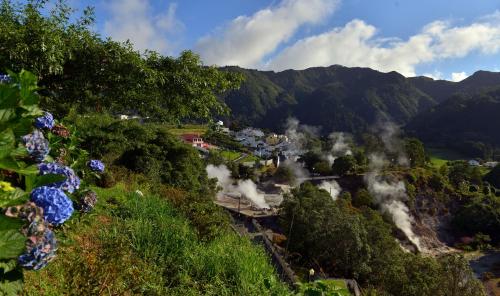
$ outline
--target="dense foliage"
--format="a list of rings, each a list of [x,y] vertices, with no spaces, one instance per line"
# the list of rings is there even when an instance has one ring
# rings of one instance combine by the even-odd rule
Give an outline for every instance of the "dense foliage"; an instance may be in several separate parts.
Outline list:
[[[282,209],[282,227],[288,231],[289,251],[301,253],[300,264],[319,268],[338,277],[353,277],[365,286],[374,288],[382,295],[484,295],[480,282],[475,279],[465,260],[461,257],[453,255],[447,256],[438,260],[404,252],[392,236],[391,227],[377,212],[365,207],[358,209],[353,208],[344,200],[333,201],[327,192],[308,183],[304,183],[285,198]]]
[[[63,1],[57,1],[50,7],[47,1],[28,1],[25,5],[9,0],[2,0],[0,7],[0,69],[20,70],[24,68],[32,70],[39,78],[43,89],[44,100],[41,106],[60,115],[66,114],[71,107],[81,111],[100,112],[105,111],[120,112],[131,115],[137,114],[154,119],[165,121],[178,121],[182,119],[211,119],[213,114],[226,113],[227,109],[216,97],[222,93],[238,86],[241,77],[225,72],[218,71],[215,67],[203,66],[198,56],[188,51],[184,52],[177,58],[165,57],[153,52],[147,52],[142,55],[134,50],[131,44],[115,42],[109,39],[104,40],[91,30],[94,16],[91,8],[86,9],[81,16],[75,15],[73,10]]]
[[[38,106],[39,99],[36,77],[31,73],[23,70],[18,75],[10,71],[9,76],[4,76],[0,84],[0,255],[0,294],[5,295],[17,295],[22,286],[22,268],[29,270],[40,270],[55,258],[57,249],[57,241],[54,229],[68,221],[77,209],[87,209],[81,212],[89,212],[95,204],[84,197],[89,193],[93,193],[95,202],[97,195],[90,191],[80,191],[81,195],[75,194],[86,185],[79,179],[93,173],[91,167],[86,169],[87,153],[78,146],[75,136],[65,133],[61,135],[60,130],[68,130],[63,125],[57,124],[58,129],[51,131],[57,125],[51,113],[41,111]]]
[[[500,126],[500,120],[498,116],[500,112],[500,91],[497,87],[489,91],[476,92],[471,94],[465,93],[457,94],[428,111],[418,115],[415,119],[411,121],[407,127],[407,130],[425,142],[450,148],[472,157],[481,157],[487,159],[500,159],[500,139],[498,136],[498,126]]]
[[[147,295],[289,295],[288,288],[279,281],[263,250],[252,245],[250,241],[231,232],[224,232],[209,242],[200,241],[196,230],[186,218],[164,197],[146,192],[147,188],[142,185],[143,195],[128,191],[121,185],[111,189],[95,189],[101,197],[92,218],[86,217],[74,229],[62,231],[65,239],[60,248],[61,255],[54,263],[38,274],[28,274],[24,293],[28,295],[40,295],[40,291],[47,295],[60,295],[69,293],[77,295],[92,295],[99,294],[103,291],[112,295],[142,294]],[[138,184],[127,184],[132,188],[137,188]]]
[[[409,83],[403,76],[393,72],[385,74],[369,69],[356,68],[352,69],[340,66],[333,66],[325,68],[314,68],[298,71],[290,70],[277,73],[243,69],[234,67],[224,68],[226,71],[244,74],[245,80],[240,89],[228,93],[224,99],[233,112],[232,119],[246,125],[269,128],[275,130],[283,129],[286,121],[290,116],[296,117],[305,124],[323,127],[323,132],[328,133],[332,131],[346,131],[354,133],[360,133],[365,131],[380,118],[391,118],[399,124],[405,123],[419,112],[435,104],[433,99],[419,91]]]

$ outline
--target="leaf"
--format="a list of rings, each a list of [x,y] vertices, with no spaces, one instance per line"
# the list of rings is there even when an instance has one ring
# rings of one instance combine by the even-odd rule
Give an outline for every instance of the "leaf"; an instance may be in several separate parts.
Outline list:
[[[26,238],[20,233],[18,229],[13,230],[6,230],[0,231],[0,259],[11,259],[16,258],[23,253],[25,248],[25,244]]]
[[[16,138],[23,136],[30,133],[33,129],[32,120],[31,118],[22,118],[17,121],[15,125],[12,126],[12,131],[13,129]]]
[[[23,286],[23,275],[22,271],[16,269],[10,272],[9,272],[3,276],[2,277],[0,283],[0,295],[7,296],[16,296],[21,294]]]
[[[15,141],[15,137],[13,132],[12,129],[6,129],[0,133],[0,148],[2,148],[7,147],[5,148],[12,147],[10,148],[14,147]]]
[[[7,122],[16,117],[15,110],[10,108],[8,109],[0,109],[0,123],[2,123]]]
[[[26,193],[22,190],[16,187],[15,191],[11,192],[0,192],[0,207],[5,207],[20,204],[28,200],[28,194]]]
[[[5,84],[0,84],[0,109],[13,108],[15,108],[18,104],[18,100],[17,93],[16,95],[17,90],[9,85]]]
[[[67,178],[63,175],[57,174],[45,174],[47,175],[37,176],[33,187],[39,187],[44,185],[51,184],[57,182],[63,181]]]
[[[4,215],[0,215],[0,231],[10,230],[14,230],[19,229],[23,226],[24,222],[19,219],[15,218],[8,217]]]
[[[27,167],[23,167],[26,165],[22,162],[19,162],[24,166],[20,166],[18,162],[17,162],[11,157],[6,157],[1,159],[0,160],[0,169],[3,169],[13,171],[19,174],[28,175],[34,175],[38,174],[39,170],[37,166],[38,165],[32,165]]]
[[[5,261],[0,261],[0,270],[4,270],[2,271],[4,272],[0,271],[0,275],[2,273],[4,273],[4,274],[15,269],[17,264],[17,260],[16,259],[13,259]]]

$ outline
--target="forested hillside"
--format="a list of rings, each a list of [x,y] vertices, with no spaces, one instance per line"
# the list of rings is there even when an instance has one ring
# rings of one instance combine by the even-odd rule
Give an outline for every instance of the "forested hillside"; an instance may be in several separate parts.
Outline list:
[[[289,70],[277,73],[273,72],[263,72],[232,67],[223,70],[245,74],[245,81],[240,89],[231,92],[223,99],[232,111],[232,118],[242,124],[264,127],[278,130],[284,128],[284,123],[288,117],[293,116],[305,124],[322,126],[325,133],[333,131],[364,132],[371,125],[380,119],[390,119],[400,124],[404,124],[419,112],[425,110],[436,103],[432,98],[417,89],[403,76],[395,72],[385,74],[368,68],[350,68],[339,66],[333,66],[325,68],[313,68],[301,71]]]
[[[294,117],[307,125],[321,126],[324,134],[334,131],[345,131],[359,136],[379,121],[390,120],[402,126],[408,124],[408,131],[420,137],[429,144],[449,146],[453,143],[479,142],[479,149],[467,144],[463,152],[468,156],[492,157],[492,150],[500,146],[500,134],[492,131],[497,126],[496,105],[496,93],[493,89],[500,86],[500,73],[480,71],[460,82],[436,80],[426,77],[407,78],[395,72],[383,73],[366,68],[350,68],[339,66],[332,66],[321,68],[312,68],[300,71],[290,70],[279,72],[248,70],[235,67],[224,68],[222,70],[244,74],[245,80],[240,89],[231,91],[223,97],[224,101],[232,110],[231,120],[238,125],[258,126],[275,130],[283,130],[288,117]]]

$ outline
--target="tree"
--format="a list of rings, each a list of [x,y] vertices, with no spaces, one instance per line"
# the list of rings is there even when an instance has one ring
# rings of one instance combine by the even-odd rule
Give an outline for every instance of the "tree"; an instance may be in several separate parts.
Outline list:
[[[484,176],[484,180],[488,182],[495,187],[499,189],[500,189],[500,165],[497,165],[487,174]]]
[[[307,152],[300,156],[299,161],[300,162],[304,163],[305,168],[306,168],[311,172],[313,172],[315,167],[315,164],[322,162],[323,160],[321,155],[315,152],[311,151],[307,151]]]
[[[284,165],[280,165],[273,176],[275,182],[282,183],[292,184],[295,183],[296,179],[295,175],[293,171],[290,167]]]
[[[345,277],[357,277],[370,271],[368,261],[371,257],[371,251],[367,239],[367,232],[363,224],[363,219],[359,215],[351,214],[348,210],[332,200],[328,192],[319,188],[307,182],[292,190],[291,194],[287,195],[282,203],[281,216],[281,224],[288,232],[288,250],[301,253],[307,261],[312,263],[317,262],[326,270]]]
[[[352,201],[353,206],[360,208],[364,206],[367,207],[372,207],[373,205],[373,198],[367,190],[363,188],[357,191]]]
[[[178,58],[165,57],[149,50],[142,54],[135,51],[130,43],[118,43],[109,39],[103,40],[91,30],[94,19],[93,9],[87,8],[80,17],[62,0],[51,6],[48,1],[37,1],[31,0],[24,4],[16,5],[10,0],[3,0],[0,7],[0,71],[7,69],[18,71],[24,68],[33,71],[39,78],[43,96],[42,107],[54,112],[62,117],[72,108],[76,108],[79,112],[97,112],[108,111],[116,113],[137,114],[156,120],[168,122],[177,122],[184,119],[211,119],[213,114],[227,114],[228,108],[217,97],[226,91],[239,87],[242,75],[221,71],[214,67],[204,66],[198,56],[189,51],[182,52]]]
[[[425,149],[423,143],[419,140],[415,138],[407,138],[409,139],[405,139],[404,146],[405,151],[410,161],[410,163],[412,167],[419,166],[424,166],[426,162],[426,154]]]
[[[460,255],[448,255],[440,260],[441,265],[442,275],[439,280],[439,281],[442,286],[442,294],[438,295],[453,296],[482,296],[486,295],[484,288],[479,280],[476,279],[466,259]]]
[[[355,158],[351,155],[347,155],[336,158],[332,166],[332,170],[333,174],[336,174],[342,176],[349,174],[354,172],[356,167],[356,162]]]

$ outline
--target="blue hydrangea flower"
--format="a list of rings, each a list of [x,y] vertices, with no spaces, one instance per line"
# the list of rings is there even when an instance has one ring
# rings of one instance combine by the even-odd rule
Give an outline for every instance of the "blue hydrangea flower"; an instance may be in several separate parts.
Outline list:
[[[10,76],[5,74],[1,74],[0,72],[0,84],[5,83],[9,83],[11,80]]]
[[[43,133],[36,129],[30,134],[26,135],[22,137],[22,139],[31,158],[40,163],[48,154],[50,150],[49,145],[49,141],[44,138]]]
[[[58,188],[72,193],[80,187],[80,180],[73,170],[69,167],[53,162],[55,163],[42,163],[38,165],[40,175],[55,174],[63,175],[67,178],[65,180],[53,183],[47,185],[45,186],[51,187]]]
[[[52,114],[48,112],[45,112],[44,116],[36,118],[34,124],[36,128],[43,129],[51,129],[53,128],[55,124],[54,119]]]
[[[54,233],[48,228],[45,228],[41,236],[37,236],[31,237],[28,241],[26,253],[23,254],[18,257],[18,261],[21,266],[27,269],[32,270],[38,270],[44,267],[55,257],[55,253],[57,249],[57,244]]]
[[[35,204],[43,209],[43,216],[46,221],[52,224],[57,225],[64,223],[72,214],[74,210],[72,202],[61,189],[52,187],[45,186],[41,186],[34,189],[31,193],[31,199]]]
[[[99,160],[90,160],[88,164],[89,168],[93,171],[100,172],[104,172],[105,167],[104,163],[103,163]]]

